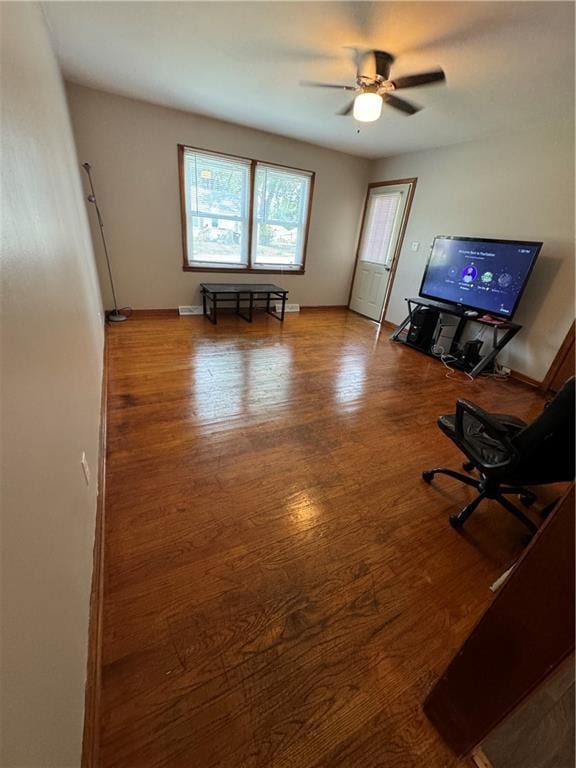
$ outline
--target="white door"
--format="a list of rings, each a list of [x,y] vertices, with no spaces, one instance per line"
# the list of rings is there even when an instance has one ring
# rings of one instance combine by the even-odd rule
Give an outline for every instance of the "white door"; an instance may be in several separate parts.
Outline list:
[[[411,192],[412,183],[371,186],[367,201],[349,307],[353,310],[375,321],[381,321],[391,270],[398,250],[398,243]]]

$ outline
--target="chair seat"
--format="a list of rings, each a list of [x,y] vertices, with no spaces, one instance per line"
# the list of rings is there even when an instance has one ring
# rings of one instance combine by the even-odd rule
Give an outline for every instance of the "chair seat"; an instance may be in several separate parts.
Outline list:
[[[493,465],[505,460],[508,454],[499,443],[486,434],[481,423],[465,412],[463,419],[463,427],[465,438],[474,444],[475,449],[487,465]],[[439,417],[437,426],[471,458],[463,445],[457,440],[455,422],[456,414],[447,414]],[[517,433],[527,425],[524,421],[515,416],[507,414],[490,414],[492,418],[507,428],[511,435]]]

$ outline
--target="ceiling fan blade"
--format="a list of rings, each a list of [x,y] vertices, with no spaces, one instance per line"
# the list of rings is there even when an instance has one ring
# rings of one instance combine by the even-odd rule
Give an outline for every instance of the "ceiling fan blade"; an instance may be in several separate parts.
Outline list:
[[[343,116],[347,116],[351,114],[353,110],[354,102],[354,98],[351,102],[342,109],[337,112],[336,114]]]
[[[394,57],[387,52],[374,50],[373,53],[375,61],[375,66],[376,74],[380,76],[385,80],[389,79],[390,68],[392,63],[394,62]]]
[[[384,94],[383,97],[384,101],[390,106],[408,115],[414,114],[420,111],[422,108],[405,100],[390,94]]]
[[[300,86],[323,88],[343,90],[354,91],[357,89],[352,86],[323,83],[314,81],[300,81]]]
[[[436,83],[444,82],[446,78],[445,74],[442,69],[436,70],[424,73],[395,78],[392,81],[396,89],[400,89]]]

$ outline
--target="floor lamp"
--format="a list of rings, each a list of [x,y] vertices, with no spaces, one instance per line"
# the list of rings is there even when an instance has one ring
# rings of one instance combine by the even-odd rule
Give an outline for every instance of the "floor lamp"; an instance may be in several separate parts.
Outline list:
[[[123,314],[118,308],[109,257],[107,246],[104,233],[104,227],[102,217],[98,205],[94,187],[91,175],[91,167],[89,163],[84,163],[82,166],[86,172],[89,180],[91,193],[87,198],[89,202],[94,204],[96,210],[108,271],[112,291],[114,306],[114,310],[108,313],[107,317],[109,321],[116,322],[121,322],[127,320],[127,315]]]

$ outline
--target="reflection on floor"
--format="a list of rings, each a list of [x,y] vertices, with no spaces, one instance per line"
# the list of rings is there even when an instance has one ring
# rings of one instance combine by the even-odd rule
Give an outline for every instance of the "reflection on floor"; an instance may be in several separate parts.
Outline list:
[[[283,325],[263,315],[250,325],[235,317],[223,317],[216,328],[200,317],[136,316],[109,329],[110,365],[101,757],[104,768],[184,767],[189,768],[310,768],[314,766],[410,768],[459,766],[418,709],[420,701],[492,598],[488,587],[522,547],[524,529],[501,509],[488,501],[470,520],[462,536],[448,527],[447,514],[470,499],[470,490],[445,478],[430,487],[420,481],[421,469],[438,464],[458,465],[462,458],[435,425],[437,415],[452,411],[457,397],[465,396],[491,409],[532,417],[543,404],[537,393],[512,381],[448,379],[441,364],[392,343],[374,324],[342,309],[289,315]]]

